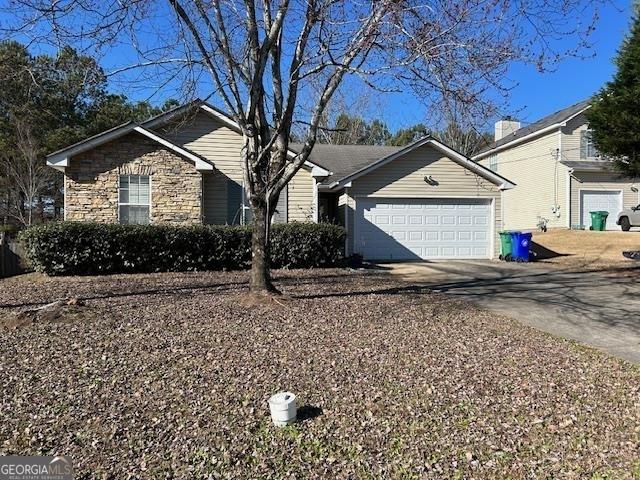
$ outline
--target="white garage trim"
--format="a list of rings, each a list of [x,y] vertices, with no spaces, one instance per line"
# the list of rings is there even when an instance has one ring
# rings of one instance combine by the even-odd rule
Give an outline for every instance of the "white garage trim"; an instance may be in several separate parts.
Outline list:
[[[353,239],[352,244],[353,252],[364,253],[360,244],[359,233],[360,223],[365,220],[363,203],[370,203],[374,205],[378,203],[386,203],[390,204],[397,203],[400,205],[420,204],[428,206],[431,203],[435,205],[447,205],[447,201],[451,201],[452,205],[458,202],[464,205],[466,201],[469,206],[478,205],[486,205],[488,208],[488,215],[486,233],[489,236],[485,243],[487,252],[481,255],[472,254],[468,256],[437,256],[432,259],[452,259],[459,258],[470,259],[474,258],[479,259],[493,259],[495,254],[496,238],[496,198],[491,198],[460,196],[434,197],[420,198],[422,197],[399,197],[377,196],[357,196],[353,198],[354,202]],[[431,259],[422,251],[422,258]],[[399,240],[395,241],[408,250]],[[370,259],[377,260],[384,260],[381,258],[375,258],[371,257]],[[438,242],[441,246],[444,241],[438,239]],[[460,242],[457,238],[453,243]],[[441,232],[441,227],[436,230]],[[362,213],[359,207],[363,207]]]
[[[615,220],[613,218],[618,213],[623,210],[623,190],[619,189],[596,189],[589,188],[585,189],[578,189],[578,194],[580,210],[580,218],[579,216],[580,223],[584,228],[588,228],[589,225],[583,225],[584,213],[584,194],[591,194],[606,193],[604,194],[616,193],[618,196],[618,212],[612,213],[611,211],[606,223],[611,224],[612,218],[615,223]]]

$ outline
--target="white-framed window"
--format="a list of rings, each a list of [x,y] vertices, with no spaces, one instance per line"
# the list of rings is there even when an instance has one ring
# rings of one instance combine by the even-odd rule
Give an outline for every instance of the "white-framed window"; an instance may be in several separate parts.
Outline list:
[[[493,172],[497,172],[498,168],[498,161],[497,156],[498,155],[494,154],[489,157],[489,163],[488,161],[489,169],[492,170]]]
[[[119,222],[122,224],[148,224],[150,219],[150,177],[147,175],[121,175],[119,178]]]
[[[592,131],[588,129],[580,131],[580,158],[584,159],[598,157],[599,153],[595,147],[592,137]]]

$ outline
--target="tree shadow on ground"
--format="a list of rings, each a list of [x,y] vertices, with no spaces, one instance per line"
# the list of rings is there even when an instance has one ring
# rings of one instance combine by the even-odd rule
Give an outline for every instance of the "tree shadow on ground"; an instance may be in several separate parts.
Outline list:
[[[304,405],[298,409],[297,414],[297,420],[300,422],[309,421],[321,416],[323,412],[322,408],[316,406],[310,405]]]
[[[580,270],[550,268],[534,271],[526,264],[521,264],[519,268],[487,267],[478,271],[469,271],[462,274],[443,263],[429,265],[433,272],[417,281],[411,278],[405,280],[404,285],[385,288],[358,289],[342,288],[331,291],[308,295],[292,296],[296,298],[317,299],[336,297],[353,297],[373,295],[394,295],[423,294],[434,292],[456,295],[465,300],[471,300],[489,308],[496,307],[499,311],[506,303],[527,315],[529,306],[548,311],[550,315],[562,315],[564,319],[578,325],[587,319],[608,326],[622,326],[640,332],[640,300],[636,276],[628,274],[639,269],[626,267]]]
[[[538,243],[531,241],[530,246],[530,253],[532,260],[536,261],[539,260],[546,260],[561,257],[572,256],[572,254],[559,253],[553,250],[549,249]]]

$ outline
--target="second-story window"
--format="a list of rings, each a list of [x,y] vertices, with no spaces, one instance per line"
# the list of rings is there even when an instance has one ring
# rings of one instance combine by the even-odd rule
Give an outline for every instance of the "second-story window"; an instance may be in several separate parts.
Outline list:
[[[493,172],[497,172],[498,170],[498,161],[497,156],[498,155],[494,154],[489,157],[489,169],[493,171]]]
[[[591,130],[584,130],[580,132],[580,158],[583,159],[598,157],[599,153],[595,147],[593,142]]]

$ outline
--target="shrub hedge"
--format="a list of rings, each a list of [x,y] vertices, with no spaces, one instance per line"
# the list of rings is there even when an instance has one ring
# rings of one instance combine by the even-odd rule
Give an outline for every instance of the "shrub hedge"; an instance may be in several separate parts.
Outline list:
[[[249,268],[251,261],[251,232],[250,227],[213,225],[187,226],[157,225],[127,225],[78,222],[55,222],[32,227],[19,234],[28,258],[34,270],[53,275],[82,275],[176,271],[230,270]],[[343,227],[327,224],[303,223],[274,224],[271,237],[271,263],[274,268],[307,268],[333,266],[344,260],[344,242],[346,233]]]

